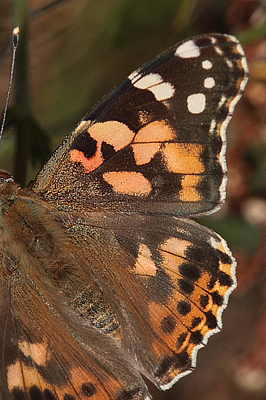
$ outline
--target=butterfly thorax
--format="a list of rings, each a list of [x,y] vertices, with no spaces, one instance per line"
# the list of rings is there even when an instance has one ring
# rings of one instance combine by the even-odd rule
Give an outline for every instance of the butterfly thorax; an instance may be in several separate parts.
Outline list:
[[[44,259],[47,261],[57,257],[57,249],[59,244],[66,241],[63,228],[58,223],[49,204],[42,202],[40,198],[28,189],[24,189],[7,177],[2,179],[2,183],[0,187],[1,217],[0,226],[2,231],[1,236],[5,253],[8,253],[15,263],[19,262],[21,268],[29,272],[33,269],[38,270],[38,265],[43,264]]]

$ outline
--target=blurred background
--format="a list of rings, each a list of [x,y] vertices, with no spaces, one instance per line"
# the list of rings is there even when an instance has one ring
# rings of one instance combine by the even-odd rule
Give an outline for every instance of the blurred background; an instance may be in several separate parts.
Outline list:
[[[237,106],[228,130],[228,165],[229,175],[227,200],[221,211],[212,216],[200,219],[202,223],[211,227],[226,239],[238,263],[238,287],[231,296],[228,307],[223,314],[223,331],[212,337],[207,346],[199,352],[196,371],[182,379],[170,391],[162,392],[149,384],[153,398],[159,400],[266,400],[266,0],[163,0],[30,0],[0,0],[0,108],[4,108],[10,71],[12,28],[19,23],[22,33],[18,50],[12,94],[4,133],[0,148],[0,167],[13,173],[17,181],[24,185],[30,181],[62,139],[73,129],[83,115],[90,111],[91,107],[132,71],[178,41],[197,34],[214,32],[229,33],[238,37],[245,50],[250,71],[250,79],[243,97]]]

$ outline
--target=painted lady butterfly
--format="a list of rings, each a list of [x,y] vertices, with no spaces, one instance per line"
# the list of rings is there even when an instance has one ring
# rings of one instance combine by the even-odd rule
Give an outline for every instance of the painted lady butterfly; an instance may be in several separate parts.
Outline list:
[[[179,44],[132,74],[85,117],[67,139],[62,143],[39,173],[30,188],[22,189],[5,170],[0,173],[1,224],[0,313],[0,392],[2,400],[114,400],[149,399],[149,394],[141,375],[145,376],[161,389],[167,389],[194,368],[198,349],[206,343],[209,336],[221,328],[221,314],[227,303],[228,296],[235,287],[235,262],[225,242],[219,235],[187,218],[210,213],[219,209],[225,198],[226,175],[225,152],[225,129],[247,82],[248,70],[242,48],[234,37],[214,34],[196,37]]]

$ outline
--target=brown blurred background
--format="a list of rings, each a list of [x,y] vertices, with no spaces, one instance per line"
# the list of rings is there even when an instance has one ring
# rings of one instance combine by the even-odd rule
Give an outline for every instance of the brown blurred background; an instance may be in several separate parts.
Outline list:
[[[34,177],[51,152],[72,129],[82,116],[106,93],[132,71],[175,43],[187,37],[202,33],[215,32],[235,34],[244,46],[250,71],[250,79],[244,95],[237,107],[228,129],[228,167],[229,171],[228,192],[226,203],[220,212],[200,220],[218,232],[226,239],[238,262],[238,287],[232,295],[223,317],[223,331],[212,337],[207,346],[199,352],[197,367],[193,373],[179,381],[170,391],[162,392],[150,385],[151,392],[156,400],[266,400],[266,1],[244,0],[166,0],[162,1],[150,0],[33,0],[28,3],[24,0],[0,0],[0,108],[4,107],[10,71],[12,30],[14,25],[19,23],[24,33],[21,37],[16,64],[16,73],[4,135],[0,147],[0,166],[14,173],[17,181],[24,184]]]

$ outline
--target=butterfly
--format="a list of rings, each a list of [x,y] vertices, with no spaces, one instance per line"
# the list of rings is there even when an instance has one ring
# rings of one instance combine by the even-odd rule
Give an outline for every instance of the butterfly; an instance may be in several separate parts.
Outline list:
[[[0,298],[0,395],[2,400],[130,400],[151,399],[142,376],[146,377],[161,389],[168,390],[179,378],[194,370],[197,352],[207,341],[209,336],[221,328],[221,315],[236,284],[234,259],[224,240],[217,234],[189,218],[217,211],[224,202],[227,174],[225,159],[225,130],[248,79],[247,63],[239,42],[232,36],[212,34],[195,37],[180,43],[133,73],[86,116],[56,150],[28,188],[20,187],[9,173],[0,170],[1,231]]]

